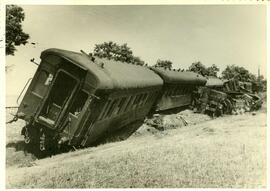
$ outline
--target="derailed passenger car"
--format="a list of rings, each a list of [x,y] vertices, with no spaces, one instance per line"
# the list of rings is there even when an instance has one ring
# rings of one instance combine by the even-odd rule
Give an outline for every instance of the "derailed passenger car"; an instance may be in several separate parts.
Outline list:
[[[230,113],[235,108],[235,101],[243,100],[249,103],[260,103],[259,99],[256,100],[256,95],[244,94],[239,100],[237,96],[243,94],[241,93],[232,91],[231,85],[237,88],[231,81],[225,82],[219,79],[207,79],[193,72],[182,72],[174,70],[167,70],[163,68],[141,66],[119,62],[111,60],[97,58],[83,52],[80,53],[57,49],[49,49],[42,52],[41,57],[41,62],[25,95],[21,102],[15,117],[25,120],[26,124],[22,131],[26,143],[30,145],[38,146],[41,151],[53,149],[60,146],[84,147],[94,145],[111,136],[116,136],[122,134],[128,136],[134,132],[143,122],[146,116],[152,115],[153,113],[191,105],[195,108],[202,112],[209,111],[214,114]]]
[[[151,69],[155,72],[163,79],[164,83],[163,90],[162,88],[162,93],[156,103],[155,108],[156,111],[159,111],[186,106],[191,104],[192,100],[193,92],[196,88],[200,86],[204,86],[206,82],[206,79],[202,76],[193,72],[189,72],[187,71],[185,72],[173,70],[167,70],[163,68],[159,67],[151,67]]]
[[[105,135],[118,130],[134,122],[142,122],[145,116],[147,115],[161,90],[163,83],[162,79],[146,67],[95,58],[85,54],[56,49],[49,49],[41,53],[41,62],[33,79],[18,109],[17,116],[25,120],[27,124],[22,131],[26,143],[40,144],[40,150],[44,150],[60,144],[68,144],[74,146],[89,146]]]

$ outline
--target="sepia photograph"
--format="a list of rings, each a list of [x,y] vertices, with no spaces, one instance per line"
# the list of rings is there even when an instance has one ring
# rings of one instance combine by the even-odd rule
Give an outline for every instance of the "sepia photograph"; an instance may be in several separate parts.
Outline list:
[[[183,3],[159,3],[154,1],[148,4],[125,3],[111,4],[86,3],[82,4],[59,3],[41,4],[7,3],[3,6],[4,16],[0,21],[5,23],[3,42],[5,87],[1,88],[5,102],[3,136],[5,160],[4,188],[9,189],[106,188],[202,188],[267,189],[267,5],[267,1],[244,1],[235,4],[217,0],[215,4]]]

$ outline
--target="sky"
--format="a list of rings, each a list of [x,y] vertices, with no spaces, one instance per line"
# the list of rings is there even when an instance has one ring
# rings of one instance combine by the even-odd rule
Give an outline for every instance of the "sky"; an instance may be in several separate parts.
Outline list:
[[[32,58],[39,62],[40,53],[47,48],[59,48],[78,52],[83,49],[86,52],[92,52],[95,44],[102,43],[106,41],[113,41],[119,44],[126,43],[132,50],[134,55],[139,57],[150,65],[156,64],[157,59],[164,59],[173,61],[173,68],[187,69],[194,61],[200,61],[208,67],[215,63],[222,71],[228,65],[233,64],[244,67],[257,76],[259,66],[262,75],[266,76],[266,5],[156,5],[140,6],[134,5],[124,6],[62,5],[21,5],[25,12],[25,19],[23,23],[23,30],[31,36],[29,45],[18,47],[15,56],[6,56],[6,65],[13,65],[6,74],[6,95],[18,95],[29,78],[33,76],[38,67],[29,61]],[[35,46],[30,43],[32,42],[36,42]]]

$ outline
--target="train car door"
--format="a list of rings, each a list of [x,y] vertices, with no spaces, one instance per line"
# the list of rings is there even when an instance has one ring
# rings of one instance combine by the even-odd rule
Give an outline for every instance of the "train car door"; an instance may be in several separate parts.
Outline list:
[[[26,121],[33,117],[40,106],[46,95],[50,86],[51,82],[53,78],[54,71],[54,67],[48,64],[42,63],[41,63],[26,92],[19,106],[18,110],[17,115],[24,118]]]
[[[66,108],[67,103],[69,102],[72,96],[75,92],[79,85],[80,80],[73,75],[72,75],[68,72],[64,70],[60,69],[57,73],[51,89],[50,88],[50,93],[47,98],[45,104],[44,104],[40,113],[38,119],[50,125],[51,126],[55,125],[56,122],[60,115]]]

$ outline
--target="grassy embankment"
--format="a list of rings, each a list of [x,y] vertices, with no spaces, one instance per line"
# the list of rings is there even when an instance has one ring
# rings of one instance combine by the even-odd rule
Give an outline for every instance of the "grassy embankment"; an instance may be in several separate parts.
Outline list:
[[[119,187],[124,188],[135,187],[139,188],[152,187],[220,187],[247,188],[261,188],[266,186],[266,109],[264,108],[255,115],[248,113],[237,116],[228,116],[199,124],[166,131],[137,137],[135,136],[125,141],[103,145],[94,148],[90,148],[70,153],[63,154],[40,160],[31,161],[30,165],[17,165],[11,157],[7,160],[7,164],[6,178],[7,188],[101,188],[115,188]],[[20,162],[25,163],[24,159],[18,159]]]

